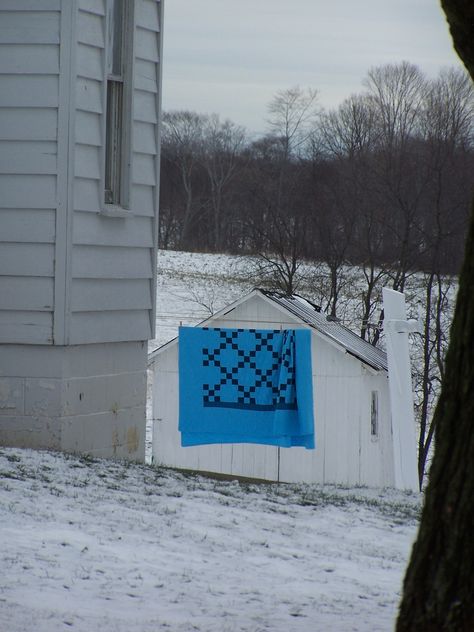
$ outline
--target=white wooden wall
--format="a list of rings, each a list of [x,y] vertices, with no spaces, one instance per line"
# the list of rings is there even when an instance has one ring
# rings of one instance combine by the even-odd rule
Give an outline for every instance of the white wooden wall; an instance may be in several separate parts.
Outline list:
[[[57,184],[59,79],[61,14],[59,0],[1,0],[0,6],[0,342],[23,342],[43,344],[51,343],[53,339],[56,213],[58,191]]]
[[[101,343],[150,339],[153,335],[154,321],[158,199],[162,3],[156,0],[135,0],[135,26],[133,61],[132,134],[130,216],[126,218],[107,217],[100,213],[103,206],[105,103],[105,0],[0,0],[0,343],[59,344]]]
[[[316,449],[282,448],[252,445],[216,445],[181,448],[178,429],[178,344],[172,344],[154,359],[154,413],[153,454],[156,462],[171,467],[221,473],[288,482],[311,482],[392,486],[394,482],[387,376],[385,372],[377,374],[366,369],[360,361],[313,333],[312,338],[313,380]],[[213,321],[212,326],[263,328],[298,327],[291,315],[283,313],[256,295],[219,320]],[[374,389],[379,392],[379,435],[375,440],[370,433],[371,393]]]
[[[142,340],[151,338],[154,324],[154,286],[157,230],[159,154],[160,70],[161,27],[160,3],[155,0],[137,0],[135,4],[134,65],[133,71],[134,83],[132,114],[131,216],[126,218],[111,218],[97,213],[103,202],[103,182],[101,170],[103,162],[104,88],[105,0],[79,0],[75,127],[74,208],[70,309],[71,315],[69,343],[110,342],[124,340]]]

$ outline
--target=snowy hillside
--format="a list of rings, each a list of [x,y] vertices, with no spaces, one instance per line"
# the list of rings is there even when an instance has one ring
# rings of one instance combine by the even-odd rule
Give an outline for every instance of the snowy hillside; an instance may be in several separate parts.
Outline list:
[[[293,485],[252,485],[210,480],[142,466],[15,449],[0,449],[0,632],[54,632],[65,629],[80,632],[190,632],[194,630],[205,632],[389,632],[393,627],[402,579],[416,529],[421,497],[393,491]],[[162,251],[159,256],[157,338],[149,344],[151,350],[177,335],[178,323],[193,325],[244,294],[257,284],[248,259],[219,255],[204,255]]]
[[[156,340],[150,342],[150,351],[176,336],[179,324],[195,324],[208,317],[214,312],[244,295],[256,285],[250,259],[241,257],[226,255],[193,253],[160,250],[158,256]]]
[[[420,497],[391,491],[291,485],[254,485],[215,481],[151,468],[15,449],[0,449],[0,630],[7,632],[55,632],[61,630],[116,632],[197,631],[208,632],[344,632],[349,631],[372,632],[392,631],[403,573],[415,531]]]

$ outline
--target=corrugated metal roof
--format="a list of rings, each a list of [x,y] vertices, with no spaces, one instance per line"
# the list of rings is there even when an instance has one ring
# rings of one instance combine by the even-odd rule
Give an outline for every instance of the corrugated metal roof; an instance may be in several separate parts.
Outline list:
[[[333,320],[329,320],[325,314],[320,312],[320,308],[304,298],[297,295],[286,295],[273,291],[258,289],[261,293],[321,333],[345,348],[347,352],[376,369],[388,370],[386,353],[363,340],[356,334],[339,322]]]

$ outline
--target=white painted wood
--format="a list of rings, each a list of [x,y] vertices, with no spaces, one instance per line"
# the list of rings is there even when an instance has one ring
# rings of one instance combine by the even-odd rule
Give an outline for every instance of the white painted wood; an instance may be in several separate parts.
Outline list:
[[[46,243],[53,243],[55,236],[55,210],[21,209],[0,209],[0,242]],[[35,226],[34,232],[30,227]]]
[[[150,251],[146,248],[139,248],[80,246],[74,247],[73,258],[73,277],[78,278],[152,278]]]
[[[56,11],[47,12],[43,11],[5,11],[3,5],[0,8],[0,43],[17,44],[59,44],[59,13]]]
[[[79,0],[79,8],[83,11],[103,16],[105,15],[105,9],[104,0]]]
[[[51,312],[11,311],[0,311],[0,343],[4,343],[13,344],[17,343],[38,344],[51,344],[52,340],[52,317]]]
[[[5,0],[0,5],[0,103],[2,123],[0,133],[0,218],[9,222],[0,235],[0,270],[4,301],[21,311],[43,311],[51,321],[49,310],[54,310],[54,343],[61,345],[83,342],[99,342],[102,334],[105,341],[147,338],[154,323],[151,282],[154,274],[157,234],[158,171],[158,128],[161,68],[157,63],[161,41],[159,30],[162,5],[148,0],[135,0],[138,27],[132,22],[136,45],[125,65],[139,71],[136,94],[126,106],[132,121],[136,120],[134,109],[139,103],[145,124],[136,123],[135,145],[126,161],[136,174],[130,195],[131,217],[126,219],[105,218],[99,214],[103,206],[103,142],[105,107],[105,0],[74,0],[62,3],[57,0],[19,0],[15,3]],[[39,344],[44,344],[46,336],[38,335]],[[79,310],[72,319],[71,310]],[[46,337],[51,342],[51,331]]]
[[[143,0],[137,4],[137,14],[136,21],[138,26],[157,32],[160,30],[159,5],[155,0]]]
[[[46,75],[42,76],[34,75],[1,75],[1,81],[2,89],[0,92],[0,107],[57,107],[58,103],[58,77],[54,75]]]
[[[411,370],[408,339],[408,333],[417,329],[411,328],[407,318],[404,294],[388,288],[383,288],[383,298],[385,318],[384,326],[389,372],[389,381],[392,421],[395,474],[397,487],[419,491],[419,482],[417,468],[416,440]]]
[[[75,118],[75,139],[78,144],[88,145],[100,147],[101,143],[101,132],[100,125],[101,119],[99,114],[77,110]]]
[[[2,193],[0,197],[0,208],[55,208],[56,204],[56,178],[51,175],[0,175],[0,190]]]
[[[54,284],[52,278],[34,277],[36,278],[17,276],[0,276],[0,310],[35,311],[52,311],[54,298]]]
[[[76,106],[78,110],[83,110],[89,112],[94,112],[100,114],[103,112],[102,96],[102,83],[98,81],[81,77],[78,77],[76,84]]]
[[[135,152],[134,157],[133,183],[144,185],[155,186],[157,182],[156,177],[155,161],[154,156],[147,154],[142,154]]]
[[[134,90],[134,120],[156,124],[158,120],[156,108],[156,95],[142,90]]]
[[[48,276],[52,277],[54,273],[54,247],[50,244],[24,243],[0,243],[0,268],[2,275],[9,276],[29,276],[33,277]]]
[[[231,462],[225,469],[223,473],[255,479],[272,480],[279,480],[278,465],[278,447],[247,444],[231,444]]]
[[[148,310],[152,308],[151,301],[150,281],[145,279],[73,279],[71,291],[71,307],[73,311],[96,311],[135,310],[139,309]]]
[[[131,208],[133,209],[134,213],[146,216],[153,216],[155,211],[156,205],[154,187],[146,185],[139,185],[134,183],[131,190]]]
[[[100,215],[88,213],[77,212],[75,215],[73,240],[75,244],[94,245],[132,247],[148,247],[153,247],[151,218],[143,217],[119,218],[113,221]]]
[[[100,211],[102,204],[102,200],[103,194],[101,193],[100,182],[98,181],[85,178],[80,178],[76,176],[74,182],[74,209],[81,211],[91,211],[97,213]]]
[[[142,59],[158,63],[159,61],[159,41],[156,32],[138,26],[136,36],[136,58]]]
[[[101,49],[95,46],[79,43],[77,49],[77,75],[86,78],[102,81],[104,76],[104,70],[102,60],[103,53]]]
[[[18,12],[23,11],[27,12],[36,11],[55,11],[60,9],[60,0],[2,0],[1,10]]]
[[[161,32],[158,37],[158,48],[160,63],[156,65],[156,84],[158,88],[158,93],[155,105],[156,107],[157,124],[155,126],[155,142],[157,150],[156,156],[154,161],[155,173],[155,180],[156,184],[153,188],[155,213],[153,215],[153,236],[154,246],[152,252],[152,269],[153,273],[152,288],[152,309],[150,312],[150,323],[152,335],[156,336],[157,276],[157,258],[159,238],[159,219],[158,212],[160,204],[160,197],[161,143],[162,81],[162,74],[161,61],[163,58],[163,38]],[[160,0],[158,9],[159,13],[159,26],[162,27],[164,11],[164,3]]]
[[[155,133],[155,125],[149,123],[135,122],[134,128],[133,145],[133,150],[138,153],[156,155],[157,151],[157,147]]]
[[[25,43],[12,46],[6,45],[1,46],[0,51],[0,74],[59,74],[59,55],[58,46],[53,44],[33,45]]]
[[[80,10],[78,14],[77,31],[78,42],[103,49],[105,45],[103,25],[103,16],[88,12],[85,12]]]
[[[86,178],[96,180],[101,180],[100,154],[99,148],[94,146],[81,144],[77,143],[75,149],[75,175],[80,178]]]
[[[45,141],[56,140],[57,136],[57,110],[53,108],[24,108],[9,107],[7,108],[1,108],[0,113],[2,124],[0,127],[0,139],[4,140],[33,141]]]
[[[53,335],[55,344],[64,345],[68,343],[69,309],[69,292],[71,276],[71,254],[70,250],[72,218],[71,202],[72,198],[72,175],[74,170],[73,133],[75,122],[75,111],[73,99],[73,83],[75,78],[74,71],[76,58],[73,37],[76,27],[76,1],[73,0],[62,7],[60,29],[61,36],[60,55],[60,66],[64,71],[60,74],[59,85],[58,136],[58,164],[56,218],[55,266],[54,274],[55,294],[53,321]]]
[[[156,75],[156,71],[157,63],[141,59],[137,59],[135,64],[134,83],[136,89],[148,92],[157,93],[158,91],[158,87]]]
[[[57,164],[56,157],[57,147],[55,142],[35,141],[18,143],[17,141],[0,141],[0,173],[5,174],[56,174],[57,168]]]
[[[131,310],[129,311],[115,311],[113,316],[108,312],[76,312],[71,315],[71,325],[70,344],[84,344],[121,341],[144,340],[150,339],[151,333],[148,313],[144,310]]]

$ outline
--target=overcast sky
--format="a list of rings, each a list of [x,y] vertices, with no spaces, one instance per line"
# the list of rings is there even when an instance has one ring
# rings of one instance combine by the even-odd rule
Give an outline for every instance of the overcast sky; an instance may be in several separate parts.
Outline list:
[[[452,48],[447,26],[438,0],[166,0],[165,10],[163,85],[163,109],[188,109],[204,113],[216,112],[255,132],[265,132],[266,106],[276,92],[296,85],[318,88],[320,105],[327,108],[337,106],[344,98],[361,91],[363,79],[370,67],[406,60],[416,64],[429,76],[435,76],[441,67],[461,65]]]

